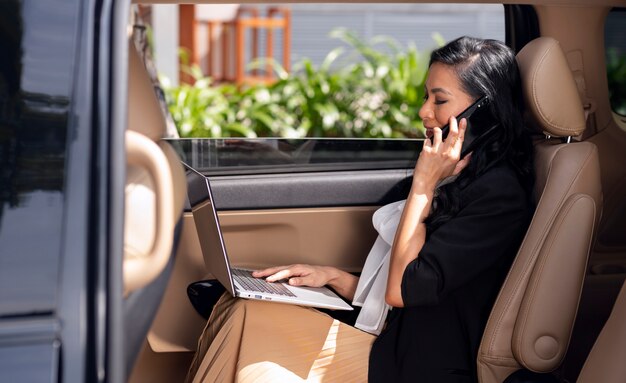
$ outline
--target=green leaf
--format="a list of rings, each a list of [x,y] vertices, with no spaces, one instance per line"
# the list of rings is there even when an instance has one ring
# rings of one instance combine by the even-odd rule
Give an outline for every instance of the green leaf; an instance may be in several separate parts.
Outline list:
[[[326,56],[320,67],[320,71],[323,72],[328,72],[328,71],[330,67],[337,58],[344,53],[345,49],[343,47],[339,47],[330,51]]]
[[[445,45],[446,43],[446,41],[444,37],[438,32],[433,32],[431,35],[432,39],[434,40],[438,47],[441,47]]]

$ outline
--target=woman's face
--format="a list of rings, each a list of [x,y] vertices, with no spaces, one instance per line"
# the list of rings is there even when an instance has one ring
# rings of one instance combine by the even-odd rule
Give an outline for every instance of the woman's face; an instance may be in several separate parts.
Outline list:
[[[456,116],[472,104],[473,98],[462,89],[462,86],[452,66],[436,62],[430,66],[425,85],[425,101],[420,110],[419,115],[426,129],[426,136],[430,138],[433,134],[433,127],[441,127],[447,125],[451,116]]]

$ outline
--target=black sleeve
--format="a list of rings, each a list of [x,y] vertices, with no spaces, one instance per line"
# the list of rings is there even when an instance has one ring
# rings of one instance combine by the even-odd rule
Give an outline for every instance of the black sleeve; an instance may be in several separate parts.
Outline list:
[[[526,196],[514,175],[496,169],[485,174],[465,189],[463,199],[465,203],[458,215],[432,232],[424,245],[417,258],[408,265],[403,275],[401,289],[404,306],[420,306],[435,305],[450,292],[462,286],[496,263],[503,257],[514,257],[511,253],[511,244],[519,244],[527,228],[529,212]]]

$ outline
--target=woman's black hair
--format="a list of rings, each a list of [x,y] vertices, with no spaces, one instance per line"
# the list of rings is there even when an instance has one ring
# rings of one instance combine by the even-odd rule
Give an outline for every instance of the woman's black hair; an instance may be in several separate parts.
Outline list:
[[[457,214],[460,208],[460,191],[489,169],[503,162],[509,164],[515,171],[522,186],[531,198],[534,181],[533,158],[533,148],[529,132],[523,122],[523,101],[519,71],[514,53],[508,46],[498,40],[482,39],[463,36],[432,52],[429,67],[434,63],[440,63],[452,66],[465,92],[475,100],[485,95],[491,100],[488,106],[491,119],[499,125],[482,144],[473,150],[470,162],[454,181],[440,187],[435,198],[434,208],[426,221],[427,233],[430,233]],[[490,127],[473,125],[472,129],[486,129]],[[480,130],[475,132],[480,135]]]

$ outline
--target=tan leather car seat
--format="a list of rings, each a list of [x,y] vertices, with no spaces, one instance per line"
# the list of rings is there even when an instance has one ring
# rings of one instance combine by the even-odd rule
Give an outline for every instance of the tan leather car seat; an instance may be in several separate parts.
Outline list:
[[[132,43],[129,43],[129,94],[128,125],[126,133],[127,159],[127,178],[126,187],[124,284],[126,294],[146,285],[158,275],[169,259],[172,247],[174,228],[182,214],[186,197],[186,180],[184,170],[178,156],[170,144],[162,140],[166,127],[162,112],[151,81],[139,56]]]
[[[170,144],[162,139],[166,129],[166,124],[152,83],[143,63],[132,42],[129,42],[128,124],[126,133],[127,175],[125,190],[124,269],[124,318],[127,373],[130,371],[158,308],[172,268],[177,241],[181,231],[183,210],[186,198],[186,177],[180,159]]]
[[[598,382],[607,383],[623,383],[626,379],[626,283],[624,283],[613,307],[612,312],[597,339],[589,355],[577,380],[578,383],[594,383]]]
[[[558,42],[552,38],[542,37],[529,42],[517,55],[521,74],[529,124],[547,137],[536,144],[535,162],[536,176],[535,193],[537,208],[525,238],[493,308],[484,333],[478,356],[478,376],[481,383],[499,383],[516,370],[523,369],[541,373],[552,371],[560,365],[567,349],[577,310],[584,278],[589,251],[601,210],[602,200],[598,154],[596,146],[588,142],[564,143],[562,137],[580,136],[586,126],[583,108],[572,74]]]

